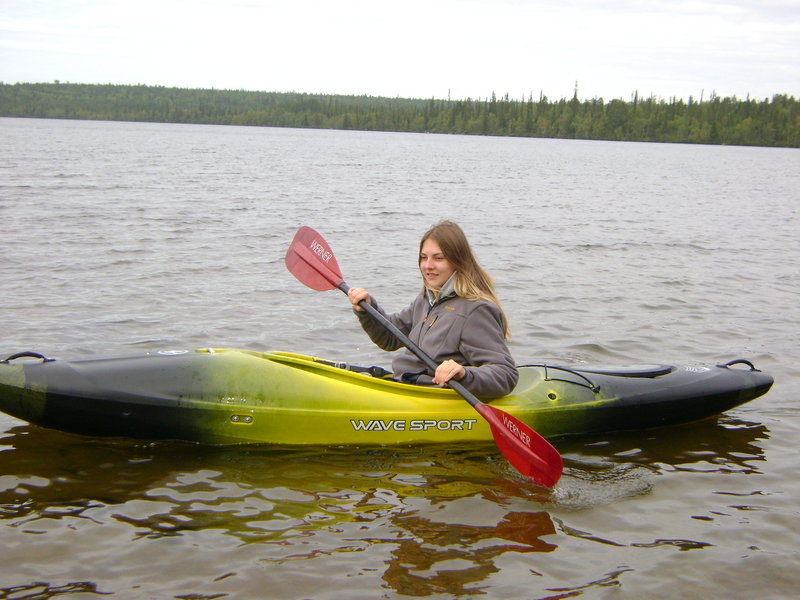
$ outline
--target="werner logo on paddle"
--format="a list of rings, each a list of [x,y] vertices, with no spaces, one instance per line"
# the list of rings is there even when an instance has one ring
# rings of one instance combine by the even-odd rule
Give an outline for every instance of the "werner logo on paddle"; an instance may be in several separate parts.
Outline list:
[[[523,431],[504,413],[502,416],[503,423],[509,431],[523,443],[530,448],[531,440],[530,435]]]
[[[326,248],[315,239],[310,244],[310,249],[323,260],[327,263],[329,262],[333,255],[330,251],[326,250]]]

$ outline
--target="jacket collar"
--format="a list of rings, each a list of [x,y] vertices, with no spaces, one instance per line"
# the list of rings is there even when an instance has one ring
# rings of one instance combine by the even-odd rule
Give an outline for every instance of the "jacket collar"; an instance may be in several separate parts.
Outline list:
[[[425,290],[428,301],[431,306],[447,298],[457,295],[454,288],[456,273],[454,272],[448,280],[443,285],[439,291],[426,287]]]

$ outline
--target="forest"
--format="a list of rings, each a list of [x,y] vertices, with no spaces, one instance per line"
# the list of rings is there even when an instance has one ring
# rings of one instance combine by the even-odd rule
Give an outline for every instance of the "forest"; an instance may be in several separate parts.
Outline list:
[[[22,83],[8,84],[0,82],[0,116],[129,121],[362,130],[629,141],[789,147],[800,147],[800,103],[792,96],[781,94],[762,99],[720,97],[713,93],[707,98],[663,99],[632,94],[631,100],[579,100],[577,93],[570,99],[551,100],[544,96],[514,99],[509,96],[459,100],[415,99],[235,90],[193,89],[140,85],[54,83]]]

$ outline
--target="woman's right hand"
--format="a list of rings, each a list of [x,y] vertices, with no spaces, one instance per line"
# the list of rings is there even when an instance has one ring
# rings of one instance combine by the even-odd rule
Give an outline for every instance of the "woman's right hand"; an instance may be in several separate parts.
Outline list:
[[[365,289],[361,288],[350,288],[347,293],[348,297],[352,304],[354,309],[358,311],[364,311],[364,309],[359,305],[361,301],[365,301],[371,305],[370,295]]]

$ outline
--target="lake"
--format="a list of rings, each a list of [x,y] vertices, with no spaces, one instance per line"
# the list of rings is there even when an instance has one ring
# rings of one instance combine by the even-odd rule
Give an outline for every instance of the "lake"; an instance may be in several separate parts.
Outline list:
[[[443,217],[463,226],[482,265],[493,275],[512,328],[511,349],[518,363],[715,364],[742,357],[776,377],[768,395],[714,419],[673,428],[551,440],[565,460],[565,476],[550,492],[517,478],[493,445],[337,448],[218,447],[91,438],[44,430],[0,413],[0,598],[273,598],[288,599],[501,598],[508,600],[570,598],[792,598],[800,585],[800,480],[797,476],[800,380],[800,149],[783,149],[191,125],[0,119],[0,359],[26,349],[65,359],[208,347],[285,350],[388,368],[392,357],[371,345],[340,292],[311,292],[287,273],[282,260],[297,227],[308,225],[321,232],[334,249],[347,283],[368,288],[388,311],[402,309],[420,289],[415,257],[420,234]]]

